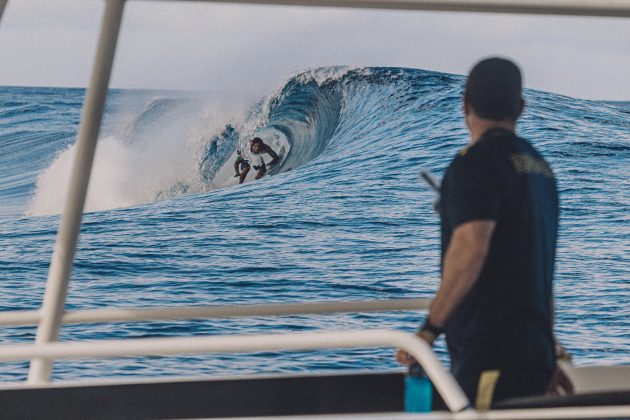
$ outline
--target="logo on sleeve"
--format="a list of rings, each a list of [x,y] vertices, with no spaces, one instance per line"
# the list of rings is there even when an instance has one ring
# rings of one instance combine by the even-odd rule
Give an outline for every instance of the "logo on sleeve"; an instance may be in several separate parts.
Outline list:
[[[522,153],[511,154],[510,159],[517,173],[522,174],[539,174],[548,177],[553,178],[553,173],[546,161],[536,158],[528,154]]]

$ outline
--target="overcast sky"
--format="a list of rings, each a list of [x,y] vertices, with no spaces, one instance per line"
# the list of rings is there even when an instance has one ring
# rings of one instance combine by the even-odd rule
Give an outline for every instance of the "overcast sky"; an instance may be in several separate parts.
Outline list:
[[[128,1],[126,8],[111,85],[120,88],[154,88],[184,90],[220,90],[263,95],[270,92],[298,70],[326,66],[400,66],[465,74],[478,59],[490,55],[510,56],[523,68],[526,86],[588,99],[630,100],[630,20],[624,19],[384,11],[267,6],[221,5],[193,2]],[[9,0],[0,27],[0,85],[51,86],[87,86],[104,3],[98,0]]]

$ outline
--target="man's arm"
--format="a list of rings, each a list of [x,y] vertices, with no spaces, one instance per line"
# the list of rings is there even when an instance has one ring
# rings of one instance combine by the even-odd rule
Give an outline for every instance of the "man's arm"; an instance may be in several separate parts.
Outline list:
[[[279,158],[278,154],[270,147],[268,145],[267,149],[267,153],[272,157],[272,160],[266,165],[271,166],[272,166],[278,162]]]
[[[496,225],[496,221],[486,220],[474,220],[460,225],[454,231],[445,258],[441,283],[430,308],[428,320],[431,325],[441,329],[454,310],[471,289],[477,280],[485,261],[493,233]],[[399,350],[396,355],[396,359],[402,364],[410,364],[414,362],[413,358],[404,351]],[[423,330],[416,334],[430,344],[437,338],[431,331]]]
[[[496,225],[496,221],[486,220],[476,220],[464,223],[454,230],[444,261],[442,278],[440,286],[432,303],[429,313],[429,320],[432,325],[442,327],[448,319],[454,310],[471,289],[477,280],[485,261],[493,233]]]

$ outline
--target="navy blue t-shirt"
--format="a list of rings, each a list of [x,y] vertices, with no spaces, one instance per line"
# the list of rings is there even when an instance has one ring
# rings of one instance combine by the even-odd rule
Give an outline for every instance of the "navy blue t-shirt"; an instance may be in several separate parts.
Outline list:
[[[556,181],[550,167],[542,157],[527,141],[504,129],[496,128],[486,132],[477,143],[459,153],[447,169],[441,188],[441,222],[442,256],[446,254],[454,229],[464,223],[475,220],[494,220],[496,224],[487,257],[478,279],[470,292],[457,307],[444,325],[454,375],[493,369],[552,371],[555,365],[553,336],[552,289],[558,221],[558,198]]]

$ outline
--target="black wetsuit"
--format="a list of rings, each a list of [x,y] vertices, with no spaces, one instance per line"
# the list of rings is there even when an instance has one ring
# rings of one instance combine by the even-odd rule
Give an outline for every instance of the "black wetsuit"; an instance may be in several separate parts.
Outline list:
[[[276,164],[280,159],[277,153],[268,145],[263,143],[260,147],[259,155],[266,154],[264,153],[268,154],[273,158],[267,165],[264,161],[261,155],[259,165],[254,165],[253,168],[258,172],[261,177],[265,175],[268,169],[267,166],[272,166]]]
[[[457,155],[447,170],[441,188],[441,221],[442,255],[445,255],[454,229],[459,225],[472,220],[495,220],[496,224],[486,261],[472,290],[456,308],[444,327],[454,375],[470,399],[474,401],[480,373],[486,370],[501,370],[493,400],[544,393],[555,366],[555,358],[553,336],[552,289],[558,221],[558,199],[556,181],[550,168],[539,153],[528,142],[505,130],[496,128],[485,133],[477,143]]]

